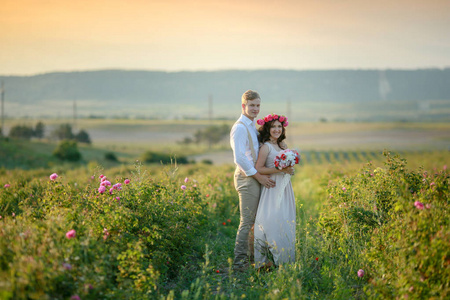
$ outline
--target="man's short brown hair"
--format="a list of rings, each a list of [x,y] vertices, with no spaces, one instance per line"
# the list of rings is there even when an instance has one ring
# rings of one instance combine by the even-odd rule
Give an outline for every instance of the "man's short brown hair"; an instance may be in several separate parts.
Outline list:
[[[248,90],[242,95],[241,100],[243,105],[244,104],[249,100],[260,99],[260,94],[259,96],[258,92],[252,90]]]

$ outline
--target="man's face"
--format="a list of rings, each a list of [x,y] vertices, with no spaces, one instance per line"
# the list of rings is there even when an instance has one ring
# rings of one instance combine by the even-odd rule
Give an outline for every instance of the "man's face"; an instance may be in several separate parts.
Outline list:
[[[245,103],[247,104],[242,104],[243,114],[247,117],[252,120],[257,117],[257,116],[260,111],[260,105],[261,101],[258,97],[257,99],[249,100]]]

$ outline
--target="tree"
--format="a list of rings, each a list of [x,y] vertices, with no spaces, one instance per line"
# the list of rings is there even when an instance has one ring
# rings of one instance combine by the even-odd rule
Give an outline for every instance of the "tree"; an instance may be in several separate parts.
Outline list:
[[[85,130],[81,130],[76,136],[75,134],[75,138],[78,142],[82,143],[91,144],[91,141],[89,135]]]
[[[45,127],[45,126],[40,120],[36,125],[33,134],[33,136],[40,139],[44,137]]]
[[[204,130],[199,130],[194,134],[194,138],[196,143],[204,142],[209,144],[210,148],[213,144],[216,144],[220,142],[223,138],[229,134],[230,128],[225,124],[224,124],[220,126],[218,125],[214,125],[206,127]]]
[[[53,136],[60,140],[69,140],[74,138],[74,134],[73,134],[71,125],[69,124],[62,124],[52,132],[52,136]]]
[[[17,125],[12,127],[9,133],[9,137],[14,138],[22,139],[26,139],[30,140],[33,135],[33,130],[31,127],[23,125]]]
[[[62,160],[75,161],[77,161],[81,159],[81,154],[78,149],[76,141],[70,140],[62,140],[58,145],[56,149],[54,150],[53,155],[57,157]]]

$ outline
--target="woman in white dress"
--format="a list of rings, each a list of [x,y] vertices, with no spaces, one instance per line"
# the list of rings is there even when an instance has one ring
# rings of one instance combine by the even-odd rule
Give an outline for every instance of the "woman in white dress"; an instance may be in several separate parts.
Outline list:
[[[288,148],[284,141],[285,137],[285,128],[288,123],[286,117],[275,115],[268,115],[264,119],[258,120],[258,124],[262,125],[259,129],[259,138],[261,146],[256,164],[256,168],[260,174],[270,174],[272,179],[276,181],[276,187],[267,189],[269,188],[262,187],[260,200],[257,212],[254,228],[254,250],[255,268],[259,269],[264,267],[267,268],[271,267],[273,263],[277,266],[284,263],[291,263],[295,261],[295,241],[296,211],[295,200],[290,177],[294,172],[293,167],[288,167],[284,169],[280,170],[275,167],[274,160],[278,153]]]

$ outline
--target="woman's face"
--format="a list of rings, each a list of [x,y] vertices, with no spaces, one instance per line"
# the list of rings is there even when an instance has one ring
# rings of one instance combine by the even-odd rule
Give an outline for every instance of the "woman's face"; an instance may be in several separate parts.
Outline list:
[[[272,139],[276,140],[281,136],[283,129],[282,124],[278,121],[274,121],[271,125],[270,131],[270,135]]]

